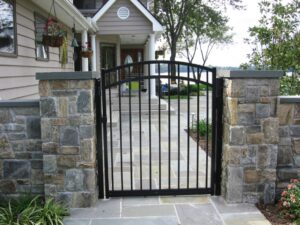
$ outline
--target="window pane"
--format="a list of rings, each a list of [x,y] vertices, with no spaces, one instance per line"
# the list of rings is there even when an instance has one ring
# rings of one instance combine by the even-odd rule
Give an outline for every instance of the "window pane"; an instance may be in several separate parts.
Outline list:
[[[35,32],[36,50],[36,55],[37,59],[48,59],[48,46],[44,46],[42,42],[43,39],[44,29],[46,25],[47,20],[44,18],[36,14],[35,15]]]
[[[79,9],[95,9],[96,7],[95,0],[74,0],[74,5]]]
[[[15,40],[14,19],[14,4],[12,0],[0,0],[0,13],[1,11],[0,18],[0,53],[7,53],[14,54],[15,52]]]

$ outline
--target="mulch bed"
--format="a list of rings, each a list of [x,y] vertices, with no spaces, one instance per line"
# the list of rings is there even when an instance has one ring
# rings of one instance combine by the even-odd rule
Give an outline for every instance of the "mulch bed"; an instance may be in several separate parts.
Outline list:
[[[283,218],[280,215],[280,211],[279,211],[277,206],[275,205],[266,205],[258,203],[256,206],[262,213],[268,219],[272,225],[297,225],[296,223],[291,221],[291,220]]]
[[[199,147],[201,147],[201,148],[205,153],[206,151],[206,137],[201,137],[200,135],[199,140],[200,140],[199,143]],[[190,130],[190,138],[191,136],[193,140],[197,143],[197,132],[192,132],[194,131]],[[208,152],[207,150],[209,156],[211,157],[212,152],[210,151],[212,151],[211,144],[211,140],[209,140],[208,148]],[[187,132],[187,129],[184,130]]]

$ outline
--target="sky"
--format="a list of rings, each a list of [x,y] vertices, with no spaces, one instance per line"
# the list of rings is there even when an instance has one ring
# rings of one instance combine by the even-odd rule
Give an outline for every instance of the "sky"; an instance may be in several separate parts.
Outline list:
[[[244,0],[244,5],[247,7],[243,10],[236,10],[229,7],[227,11],[227,15],[229,18],[229,25],[233,28],[232,32],[234,35],[232,44],[221,47],[217,47],[213,50],[207,63],[207,65],[219,67],[239,67],[243,63],[248,62],[247,54],[251,53],[251,48],[248,44],[244,43],[244,39],[248,37],[248,28],[255,25],[258,25],[258,21],[260,17],[260,14],[258,4],[259,0]],[[197,58],[193,61],[197,64],[201,64],[200,55],[201,54],[197,54]],[[178,58],[178,60],[184,60],[179,58]],[[196,62],[199,61],[199,63]]]

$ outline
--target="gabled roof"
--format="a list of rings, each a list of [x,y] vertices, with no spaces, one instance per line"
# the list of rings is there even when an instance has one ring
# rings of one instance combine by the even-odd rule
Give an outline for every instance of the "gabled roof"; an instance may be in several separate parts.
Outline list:
[[[129,0],[152,24],[153,26],[153,31],[156,32],[161,32],[163,31],[163,27],[160,23],[148,10],[139,0]],[[109,0],[93,17],[92,20],[93,22],[97,22],[111,7],[117,0]]]

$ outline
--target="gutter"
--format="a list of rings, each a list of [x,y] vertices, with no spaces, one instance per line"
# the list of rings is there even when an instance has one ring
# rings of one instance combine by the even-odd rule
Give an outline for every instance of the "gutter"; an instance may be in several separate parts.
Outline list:
[[[84,17],[81,13],[72,3],[67,0],[56,0],[55,3],[59,6],[66,11],[67,14],[73,18],[74,18],[75,21],[81,25],[83,29],[85,29],[89,31],[96,32],[97,30],[97,29],[88,19]]]

